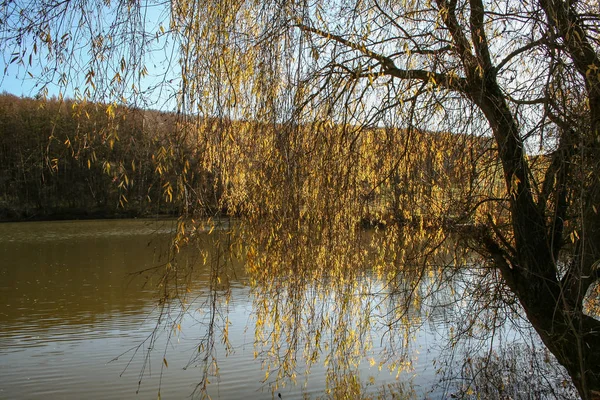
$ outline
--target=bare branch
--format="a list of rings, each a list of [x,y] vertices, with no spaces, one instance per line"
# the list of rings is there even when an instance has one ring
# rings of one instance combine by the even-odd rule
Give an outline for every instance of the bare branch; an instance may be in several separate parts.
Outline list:
[[[407,70],[398,68],[390,57],[380,54],[369,49],[364,45],[360,45],[342,37],[328,32],[299,23],[297,26],[303,31],[317,34],[323,38],[335,41],[363,54],[363,55],[380,63],[382,69],[381,74],[386,75],[405,80],[411,80],[413,79],[438,84],[448,89],[463,92],[465,91],[467,82],[465,78],[457,77],[447,74],[439,73],[421,69],[409,69]]]
[[[546,37],[541,38],[515,50],[509,54],[495,67],[495,71],[498,72],[509,62],[515,57],[540,45],[548,43]]]

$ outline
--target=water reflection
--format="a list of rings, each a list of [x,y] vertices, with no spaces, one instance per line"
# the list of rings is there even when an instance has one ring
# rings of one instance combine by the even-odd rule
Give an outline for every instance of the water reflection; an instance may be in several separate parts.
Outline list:
[[[430,287],[426,276],[420,278],[423,284],[407,298],[401,277],[385,282],[368,272],[353,275],[353,279],[329,278],[300,280],[291,285],[289,276],[267,276],[266,282],[250,281],[238,260],[215,275],[212,262],[226,256],[214,243],[224,237],[218,234],[197,236],[202,252],[193,247],[185,248],[176,261],[184,274],[176,276],[179,301],[159,302],[157,294],[169,260],[168,251],[176,221],[117,221],[49,222],[0,224],[0,354],[0,398],[31,398],[98,399],[155,398],[159,390],[163,398],[187,398],[206,377],[209,381],[206,392],[214,398],[231,399],[241,398],[260,399],[275,398],[281,392],[284,399],[323,397],[329,388],[330,398],[353,398],[359,393],[388,399],[391,392],[438,398],[443,394],[430,389],[436,379],[434,362],[448,337],[448,322],[456,319],[460,307],[443,307],[454,298],[453,293]],[[414,302],[415,296],[431,303]],[[385,323],[391,321],[395,324],[391,331]],[[227,327],[227,341],[222,340]]]
[[[0,313],[4,330],[16,329],[21,330],[24,323],[32,323],[34,328],[45,329],[61,325],[92,325],[100,320],[141,312],[155,294],[152,282],[127,278],[128,274],[146,266],[158,265],[164,261],[169,242],[169,233],[172,228],[172,222],[160,222],[153,225],[140,221],[133,221],[118,223],[108,221],[88,222],[62,222],[0,225],[0,259],[4,260],[0,270],[1,281],[0,292],[4,307]]]
[[[201,380],[206,365],[211,382],[207,392],[214,398],[271,398],[281,392],[285,399],[322,396],[325,390],[327,370],[321,362],[313,364],[309,375],[303,376],[306,365],[300,361],[297,366],[298,384],[274,389],[273,375],[267,379],[264,362],[268,349],[255,346],[256,302],[240,264],[234,264],[224,291],[212,292],[207,289],[212,273],[197,260],[201,255],[187,250],[179,261],[194,266],[192,274],[181,278],[192,283],[187,304],[171,304],[169,309],[162,309],[164,319],[172,318],[178,329],[168,324],[157,325],[161,309],[156,294],[175,222],[171,221],[129,221],[40,222],[0,225],[0,299],[0,398],[57,398],[74,399],[141,398],[156,397],[160,384],[162,398],[181,398],[189,396]],[[219,342],[222,333],[217,326],[213,354],[219,362],[205,364],[199,346],[206,339],[210,329],[211,299],[216,293],[219,297],[217,313],[228,321],[228,344]],[[358,363],[366,385],[374,387],[386,382],[394,382],[395,375],[370,364],[367,357]],[[370,355],[381,350],[382,337],[375,335]],[[132,277],[131,273],[157,266],[159,272]],[[421,365],[430,365],[431,358],[422,347]],[[436,338],[424,335],[423,346]],[[179,320],[183,306],[188,313]],[[140,379],[139,396],[135,397]]]

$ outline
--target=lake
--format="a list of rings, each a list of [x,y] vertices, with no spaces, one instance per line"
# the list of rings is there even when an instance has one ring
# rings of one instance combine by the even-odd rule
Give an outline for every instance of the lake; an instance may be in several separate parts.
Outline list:
[[[189,398],[202,378],[205,364],[196,357],[210,327],[206,319],[216,317],[213,355],[218,363],[206,363],[210,382],[207,393],[214,399],[271,399],[280,393],[283,399],[317,398],[326,395],[328,371],[321,359],[307,371],[298,360],[296,383],[291,379],[280,383],[266,376],[266,359],[273,355],[257,344],[255,333],[258,288],[251,286],[241,265],[235,266],[225,291],[215,297],[215,292],[208,290],[211,274],[191,250],[183,253],[187,263],[197,263],[188,286],[190,304],[169,304],[168,309],[159,301],[158,288],[176,222],[169,220],[104,220],[90,221],[0,223],[0,399],[99,399],[158,398],[159,389],[162,399]],[[377,393],[387,384],[410,386],[419,396],[440,397],[439,388],[430,391],[436,380],[434,361],[439,353],[439,340],[447,335],[443,313],[428,317],[407,341],[406,352],[381,364],[377,362],[386,346],[386,332],[374,330],[369,333],[372,348],[367,348],[356,368],[360,382],[366,392]],[[399,360],[413,363],[400,373],[388,371],[388,365]],[[223,325],[220,321],[227,321],[228,341],[227,346],[221,341]],[[158,273],[135,274],[135,272],[158,267]],[[331,342],[333,333],[321,340]],[[217,313],[210,311],[219,301]]]

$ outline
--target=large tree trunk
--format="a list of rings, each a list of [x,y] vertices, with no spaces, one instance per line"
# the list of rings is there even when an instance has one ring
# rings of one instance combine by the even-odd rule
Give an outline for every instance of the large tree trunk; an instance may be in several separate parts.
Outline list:
[[[596,264],[600,254],[600,219],[594,206],[600,207],[600,181],[595,175],[588,179],[597,181],[580,184],[581,191],[592,189],[576,208],[583,210],[576,220],[581,221],[582,229],[570,269],[563,277],[559,271],[557,258],[562,248],[563,220],[566,214],[566,190],[562,190],[571,162],[569,156],[586,136],[587,150],[593,154],[598,153],[597,131],[600,126],[600,84],[595,73],[592,79],[587,79],[586,74],[590,64],[600,65],[593,48],[586,41],[585,34],[575,14],[560,0],[539,1],[549,19],[563,38],[577,68],[585,78],[589,102],[591,135],[573,130],[566,132],[559,145],[561,149],[552,161],[552,168],[547,176],[549,187],[556,189],[557,199],[553,205],[552,214],[547,214],[545,197],[533,198],[531,176],[525,153],[523,140],[514,116],[496,79],[497,71],[491,59],[485,33],[484,6],[481,0],[470,0],[470,41],[456,17],[456,1],[438,0],[443,17],[462,62],[467,82],[464,92],[482,111],[489,123],[496,141],[499,160],[502,164],[512,225],[511,237],[493,237],[487,229],[480,236],[484,251],[501,271],[507,284],[517,296],[530,321],[547,347],[567,370],[583,399],[600,398],[600,321],[583,314],[583,300],[590,285],[597,280]],[[512,242],[512,249],[498,244]],[[579,162],[591,159],[588,155]],[[492,229],[499,236],[503,234]]]
[[[581,257],[574,257],[572,269],[560,282],[555,255],[562,244],[552,240],[552,234],[555,224],[546,225],[545,218],[532,195],[529,172],[517,126],[511,113],[502,96],[494,78],[483,82],[477,82],[472,93],[473,100],[479,105],[490,123],[498,146],[499,158],[502,163],[507,192],[509,196],[515,254],[509,254],[488,237],[483,243],[501,271],[507,284],[517,296],[531,323],[547,347],[566,369],[583,399],[600,399],[600,321],[584,314],[582,304],[587,288],[596,278],[592,266],[597,255],[599,229],[597,216],[583,215],[584,223],[590,236],[585,244],[579,244]],[[598,197],[590,193],[588,202]]]

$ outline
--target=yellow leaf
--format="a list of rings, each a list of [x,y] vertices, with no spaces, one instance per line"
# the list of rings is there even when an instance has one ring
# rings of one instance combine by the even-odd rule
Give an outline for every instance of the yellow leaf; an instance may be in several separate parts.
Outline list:
[[[163,358],[163,362],[166,367],[168,368],[168,363],[166,359],[167,358]]]
[[[107,106],[106,112],[107,116],[111,119],[114,119],[115,115],[115,113],[114,108],[112,104],[111,104]]]

